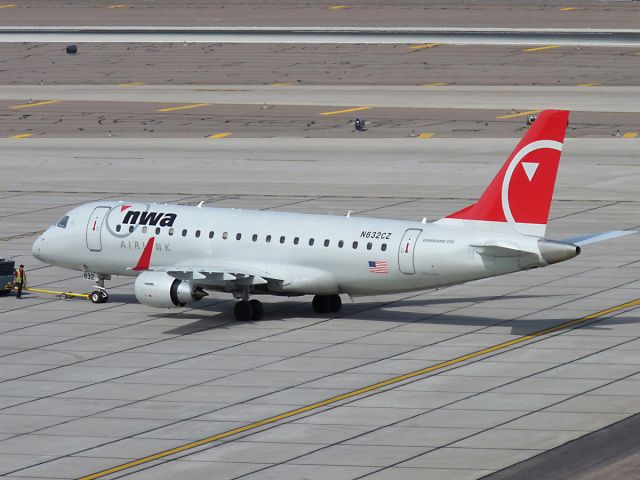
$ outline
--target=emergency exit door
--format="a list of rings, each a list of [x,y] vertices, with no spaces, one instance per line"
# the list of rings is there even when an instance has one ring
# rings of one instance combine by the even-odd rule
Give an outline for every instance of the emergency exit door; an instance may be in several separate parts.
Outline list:
[[[415,274],[414,254],[416,242],[422,230],[418,229],[408,229],[405,233],[401,241],[398,254],[399,268],[402,273],[407,274]]]
[[[86,241],[88,249],[92,251],[101,251],[102,247],[101,238],[101,233],[105,216],[111,207],[96,207],[88,221],[86,235]]]

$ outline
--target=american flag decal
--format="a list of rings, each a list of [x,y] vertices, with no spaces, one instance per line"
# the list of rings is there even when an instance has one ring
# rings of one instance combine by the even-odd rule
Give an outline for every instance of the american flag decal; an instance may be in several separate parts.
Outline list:
[[[369,271],[372,273],[388,273],[387,265],[387,261],[368,261]]]

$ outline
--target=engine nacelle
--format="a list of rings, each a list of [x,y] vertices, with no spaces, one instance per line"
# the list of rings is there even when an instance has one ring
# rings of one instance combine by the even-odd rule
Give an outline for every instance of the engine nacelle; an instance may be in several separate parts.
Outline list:
[[[135,283],[135,294],[138,301],[143,304],[150,306],[162,308],[174,308],[181,307],[192,301],[200,299],[207,294],[200,289],[196,289],[190,282],[177,279],[163,272],[156,272],[146,271],[137,276]]]

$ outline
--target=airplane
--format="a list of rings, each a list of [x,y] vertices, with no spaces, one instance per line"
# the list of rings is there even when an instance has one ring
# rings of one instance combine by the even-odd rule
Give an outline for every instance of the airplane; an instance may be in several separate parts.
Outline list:
[[[33,244],[32,254],[43,262],[83,272],[84,277],[98,282],[90,297],[94,303],[106,302],[109,296],[103,282],[113,275],[136,276],[134,291],[138,302],[154,307],[177,308],[201,299],[210,291],[229,292],[235,299],[234,316],[239,321],[260,320],[265,312],[262,303],[252,296],[263,294],[286,296],[314,295],[312,305],[317,313],[325,314],[339,311],[342,305],[341,294],[357,296],[426,290],[550,265],[576,257],[584,245],[633,233],[629,231],[612,231],[555,241],[544,238],[569,115],[567,110],[546,110],[538,116],[477,202],[432,223],[375,218],[202,207],[127,201],[96,201],[74,208],[43,233]]]

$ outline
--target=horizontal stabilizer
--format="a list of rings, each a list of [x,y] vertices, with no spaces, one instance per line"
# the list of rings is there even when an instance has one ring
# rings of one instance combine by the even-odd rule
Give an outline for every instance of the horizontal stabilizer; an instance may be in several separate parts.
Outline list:
[[[480,255],[492,257],[516,257],[526,255],[535,255],[538,253],[512,247],[510,246],[495,244],[486,244],[484,245],[471,245]]]
[[[611,231],[607,231],[593,234],[590,234],[574,237],[559,240],[564,243],[568,243],[576,245],[581,246],[587,245],[628,235],[636,233],[636,231],[624,230],[615,230]]]

